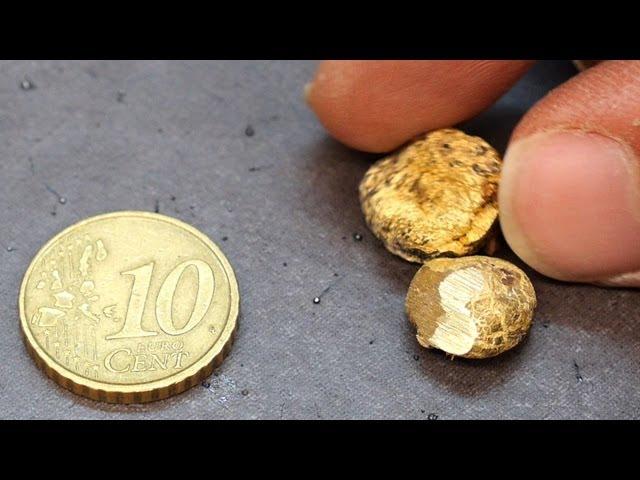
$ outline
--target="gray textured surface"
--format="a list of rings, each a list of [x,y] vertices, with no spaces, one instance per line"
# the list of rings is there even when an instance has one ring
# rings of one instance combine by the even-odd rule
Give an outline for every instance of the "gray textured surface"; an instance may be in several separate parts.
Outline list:
[[[639,360],[640,352],[638,292],[560,284],[531,273],[539,296],[539,309],[529,339],[515,351],[485,362],[451,361],[439,353],[420,349],[403,314],[404,295],[416,267],[391,255],[367,232],[357,202],[356,185],[373,157],[350,151],[327,138],[301,99],[301,87],[312,76],[313,62],[6,62],[0,64],[0,345],[0,418],[426,418],[431,412],[442,418],[640,418]],[[236,269],[242,293],[242,314],[238,339],[231,354],[207,386],[200,386],[166,401],[140,406],[116,406],[87,401],[58,387],[38,370],[21,343],[16,302],[21,277],[39,247],[62,228],[96,213],[126,209],[152,210],[158,201],[161,212],[188,221],[219,243]],[[539,65],[489,112],[468,124],[468,130],[503,148],[511,127],[529,104],[574,72],[569,63]],[[27,75],[37,88],[23,91],[19,84]],[[243,133],[249,123],[256,131],[251,138]],[[361,243],[351,239],[354,231],[365,235]],[[319,306],[311,300],[325,290]],[[69,199],[63,206],[54,192]]]

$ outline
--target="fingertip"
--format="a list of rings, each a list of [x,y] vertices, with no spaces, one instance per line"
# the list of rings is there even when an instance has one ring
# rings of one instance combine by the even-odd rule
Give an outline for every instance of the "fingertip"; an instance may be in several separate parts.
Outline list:
[[[616,275],[615,275],[594,283],[601,286],[612,287],[631,287],[640,288],[640,270],[636,270],[638,271]]]
[[[478,113],[490,105],[528,69],[532,62],[526,61],[325,61],[320,63],[311,87],[305,87],[307,103],[330,134],[342,143],[357,149],[377,153],[390,151],[412,138],[427,131],[453,125]]]
[[[633,282],[630,272],[640,271],[640,189],[638,161],[632,149],[616,140],[601,135],[576,131],[558,131],[541,133],[519,139],[507,149],[499,193],[501,223],[505,238],[515,253],[535,269],[546,275],[561,280],[591,282]]]
[[[379,88],[386,89],[384,81],[380,79],[382,62],[374,61],[337,61],[330,60],[321,62],[312,81],[307,83],[304,88],[304,96],[307,104],[316,115],[320,122],[331,135],[339,141],[352,148],[373,153],[383,153],[391,150],[405,139],[399,140],[397,135],[389,134],[381,125],[385,123],[384,117],[386,108],[380,105],[380,100],[375,99],[381,96],[375,90]],[[378,107],[372,107],[377,101]]]
[[[310,95],[311,97],[311,92],[313,88],[313,82],[309,82],[304,85],[303,92],[303,96],[307,104],[311,106]]]

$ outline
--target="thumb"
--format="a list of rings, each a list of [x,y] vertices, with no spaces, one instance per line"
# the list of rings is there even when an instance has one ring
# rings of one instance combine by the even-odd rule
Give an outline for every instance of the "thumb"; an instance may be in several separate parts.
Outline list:
[[[500,216],[505,238],[515,252],[531,266],[542,273],[561,280],[599,283],[607,285],[640,287],[640,103],[640,61],[609,61],[585,71],[547,95],[526,115],[516,129],[506,154],[499,195]]]

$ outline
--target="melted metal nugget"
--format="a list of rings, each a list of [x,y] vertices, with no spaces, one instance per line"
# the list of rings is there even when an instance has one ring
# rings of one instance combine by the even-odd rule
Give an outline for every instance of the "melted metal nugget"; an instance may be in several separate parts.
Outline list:
[[[409,319],[417,328],[417,339],[421,346],[438,348],[452,355],[470,358],[483,358],[495,356],[514,347],[524,338],[530,327],[536,303],[534,288],[524,272],[515,266],[501,259],[479,256],[472,256],[458,259],[435,259],[424,264],[412,280],[406,300],[406,308]]]
[[[481,248],[498,217],[497,192],[501,166],[499,154],[481,138],[467,135],[459,130],[445,129],[430,133],[396,153],[377,162],[368,170],[359,187],[360,199],[365,218],[371,230],[385,245],[388,250],[410,261],[421,263],[435,257],[445,256],[450,257],[472,254]]]

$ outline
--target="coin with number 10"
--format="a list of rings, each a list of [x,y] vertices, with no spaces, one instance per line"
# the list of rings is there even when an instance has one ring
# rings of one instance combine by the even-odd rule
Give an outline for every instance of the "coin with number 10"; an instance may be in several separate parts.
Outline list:
[[[185,390],[206,378],[228,353],[235,333],[239,306],[239,292],[233,269],[219,248],[203,234],[187,224],[166,216],[143,212],[117,212],[90,218],[68,228],[49,241],[36,256],[24,277],[19,298],[20,318],[26,345],[35,360],[51,378],[75,393],[97,400],[120,403],[139,403],[161,399]]]

